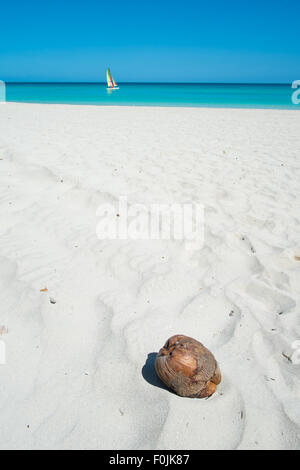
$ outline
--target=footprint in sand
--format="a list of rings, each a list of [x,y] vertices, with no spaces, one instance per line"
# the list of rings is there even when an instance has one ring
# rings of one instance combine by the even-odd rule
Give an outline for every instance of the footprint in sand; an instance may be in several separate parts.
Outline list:
[[[273,289],[269,287],[266,283],[258,281],[251,281],[246,289],[247,293],[254,301],[259,303],[270,315],[280,315],[291,312],[296,306],[295,300],[288,296],[280,293]]]

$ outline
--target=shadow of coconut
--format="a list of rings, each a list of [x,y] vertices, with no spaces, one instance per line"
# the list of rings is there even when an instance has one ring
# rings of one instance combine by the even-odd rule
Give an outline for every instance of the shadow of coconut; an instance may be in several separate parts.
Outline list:
[[[172,392],[160,379],[157,374],[155,368],[155,361],[157,354],[158,353],[151,352],[153,353],[149,353],[146,361],[142,369],[142,375],[145,380],[150,384],[156,387]]]

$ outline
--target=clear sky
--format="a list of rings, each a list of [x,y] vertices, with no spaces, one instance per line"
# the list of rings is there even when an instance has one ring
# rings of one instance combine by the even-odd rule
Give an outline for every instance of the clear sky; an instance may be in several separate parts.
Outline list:
[[[286,0],[111,0],[0,0],[0,79],[8,81],[104,81],[106,67],[110,66],[117,81],[216,82],[249,82],[287,83],[300,78],[300,1]]]

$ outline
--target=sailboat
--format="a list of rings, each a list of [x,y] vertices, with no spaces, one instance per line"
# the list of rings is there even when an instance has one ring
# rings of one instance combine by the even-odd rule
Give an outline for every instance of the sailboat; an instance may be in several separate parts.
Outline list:
[[[106,75],[107,81],[107,89],[111,90],[115,90],[119,89],[118,85],[117,84],[112,76],[109,68],[108,67]]]

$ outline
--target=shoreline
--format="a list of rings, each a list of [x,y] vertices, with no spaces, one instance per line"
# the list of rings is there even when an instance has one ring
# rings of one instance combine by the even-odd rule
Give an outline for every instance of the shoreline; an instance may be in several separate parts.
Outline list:
[[[165,108],[188,109],[194,109],[217,110],[241,110],[264,111],[300,111],[300,105],[294,105],[294,108],[262,107],[233,107],[229,106],[225,107],[213,106],[195,106],[161,105],[134,105],[123,105],[119,104],[115,105],[109,104],[92,104],[70,103],[55,103],[33,102],[7,101],[0,104],[7,104],[30,105],[45,105],[62,106],[81,107],[118,108]]]

